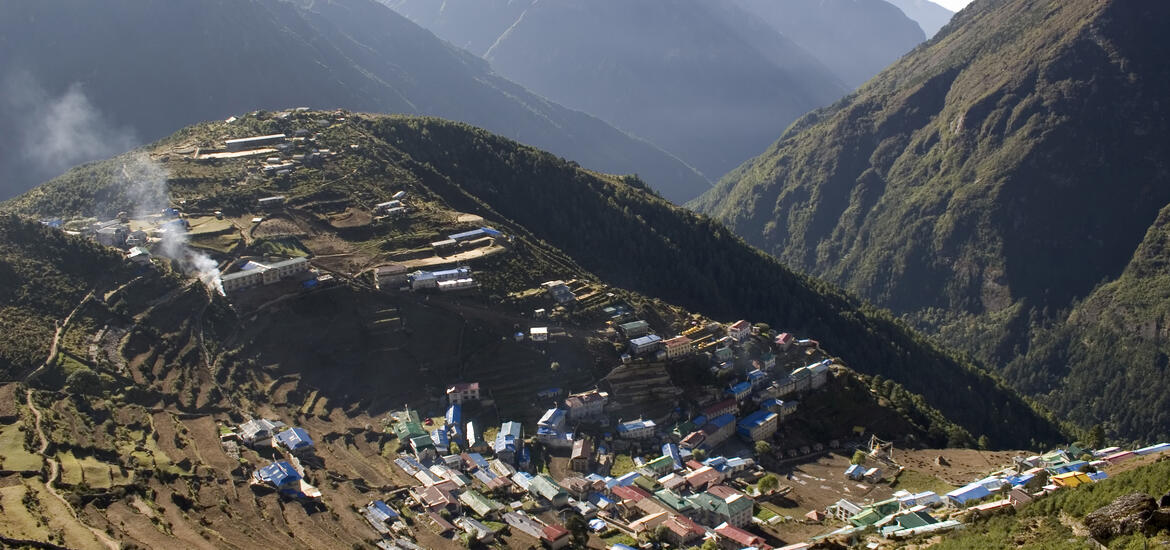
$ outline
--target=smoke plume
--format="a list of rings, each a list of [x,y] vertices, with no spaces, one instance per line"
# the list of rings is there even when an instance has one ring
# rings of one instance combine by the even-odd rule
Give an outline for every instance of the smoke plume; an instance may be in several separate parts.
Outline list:
[[[167,185],[168,173],[165,167],[152,159],[145,153],[136,153],[123,163],[121,171],[125,187],[125,194],[130,204],[129,213],[136,219],[144,219],[161,214],[169,206]],[[184,273],[198,278],[211,289],[223,294],[218,264],[206,254],[189,247],[187,232],[174,220],[166,218],[160,244],[155,250],[159,255],[176,261]]]
[[[6,73],[0,83],[0,127],[4,127],[15,147],[0,153],[0,173],[6,181],[0,184],[0,200],[60,174],[77,164],[111,156],[130,149],[138,143],[134,130],[116,125],[108,119],[93,105],[80,84],[74,83],[59,94],[48,91],[26,71],[16,70]]]

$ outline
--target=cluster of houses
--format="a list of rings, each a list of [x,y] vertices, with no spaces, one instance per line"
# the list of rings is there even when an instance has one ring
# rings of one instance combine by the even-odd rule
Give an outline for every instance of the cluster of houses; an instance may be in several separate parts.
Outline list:
[[[567,396],[564,408],[552,408],[541,417],[534,437],[526,438],[521,423],[504,421],[490,444],[481,438],[473,421],[462,423],[460,406],[480,396],[477,384],[459,384],[448,388],[448,409],[443,422],[428,434],[412,409],[394,413],[392,429],[411,453],[395,460],[396,465],[419,483],[409,490],[409,499],[431,528],[444,535],[462,531],[485,543],[497,536],[489,525],[504,523],[554,549],[568,545],[568,530],[542,512],[572,509],[584,516],[595,530],[615,529],[634,537],[653,531],[666,534],[667,540],[681,546],[712,537],[730,548],[753,546],[766,549],[763,539],[743,529],[752,523],[755,500],[726,482],[755,469],[753,459],[714,457],[699,461],[673,443],[662,444],[662,454],[650,460],[636,459],[635,470],[614,476],[607,473],[608,441],[596,445],[588,439],[575,439],[564,429],[568,420],[589,419],[603,413],[606,395],[595,391]],[[559,481],[544,473],[533,473],[528,445],[571,446],[570,468],[575,472]],[[653,421],[620,423],[618,433],[620,438],[643,438],[654,435]],[[396,514],[377,513],[379,518],[396,518]]]
[[[373,211],[375,217],[397,218],[408,214],[408,208],[405,203],[407,192],[400,190],[393,194],[390,201],[386,201],[375,205]]]
[[[169,233],[186,233],[190,227],[189,222],[177,208],[166,208],[162,212],[144,216],[138,226],[147,228],[132,229],[128,213],[121,212],[113,219],[101,221],[79,220],[65,221],[61,219],[45,219],[40,223],[53,228],[60,229],[69,234],[89,237],[99,244],[123,250],[128,261],[141,264],[149,263],[152,257],[149,249],[149,245],[162,239]]]
[[[542,415],[531,433],[518,421],[503,421],[489,440],[475,420],[463,418],[463,407],[482,398],[479,383],[454,384],[447,389],[447,408],[442,421],[423,422],[416,411],[408,409],[391,414],[391,428],[404,452],[396,461],[397,466],[419,483],[409,490],[410,507],[420,510],[426,524],[443,534],[463,531],[481,541],[496,536],[487,526],[504,523],[556,549],[567,542],[568,532],[542,510],[574,509],[601,529],[615,529],[636,538],[652,531],[683,547],[711,537],[726,548],[767,547],[762,538],[749,532],[755,503],[735,478],[759,472],[752,458],[712,456],[719,445],[734,434],[749,442],[771,439],[783,418],[795,412],[796,402],[780,399],[825,385],[830,374],[830,362],[816,363],[787,374],[777,373],[770,345],[768,353],[754,361],[744,380],[732,383],[719,400],[706,406],[690,420],[666,430],[647,418],[618,421],[613,432],[590,437],[576,431],[576,427],[609,425],[606,410],[610,395],[597,389],[569,395]],[[705,326],[667,341],[654,351],[658,359],[688,358],[696,353],[692,338],[719,343],[710,349],[723,349],[742,356],[747,339],[760,337],[745,320],[719,330],[727,339],[697,334],[715,327]],[[568,476],[558,480],[533,470],[533,446],[569,451]],[[632,446],[662,450],[655,458],[633,457],[633,470],[612,476],[616,450]],[[616,326],[633,349],[641,339],[652,335],[645,321],[632,321]],[[572,295],[563,282],[551,281],[544,290],[567,301]],[[366,512],[381,518],[394,518],[373,501]],[[547,338],[547,327],[534,327],[531,339]],[[775,345],[787,344],[791,337],[785,334]],[[413,273],[406,278],[413,286],[419,279]]]
[[[314,443],[306,430],[299,427],[288,427],[281,421],[260,418],[249,420],[221,436],[222,442],[234,445],[236,441],[253,448],[270,447],[281,451],[287,456],[283,459],[274,461],[254,470],[250,481],[254,486],[263,487],[273,490],[285,497],[300,500],[318,500],[321,496],[321,491],[304,480],[305,473],[300,459],[314,454]]]
[[[1096,482],[1108,478],[1105,469],[1138,456],[1170,451],[1170,442],[1129,451],[1114,447],[1089,451],[1074,446],[1031,457],[1017,457],[1012,465],[940,496],[932,491],[917,493],[898,491],[892,498],[869,504],[858,504],[842,499],[826,509],[826,514],[849,524],[819,538],[874,532],[886,538],[899,540],[923,534],[962,528],[962,519],[982,517],[1001,511],[1020,507],[1054,492]],[[880,478],[880,474],[853,464],[844,475],[853,480]]]

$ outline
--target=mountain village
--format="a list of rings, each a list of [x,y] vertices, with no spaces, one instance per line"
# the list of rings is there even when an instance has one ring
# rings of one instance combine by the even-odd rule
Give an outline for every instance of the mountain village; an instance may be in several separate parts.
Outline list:
[[[532,398],[549,406],[535,424],[497,415],[492,389],[476,380],[446,380],[435,411],[404,407],[384,417],[384,432],[398,441],[393,461],[404,482],[358,508],[385,548],[419,548],[418,529],[473,544],[558,548],[589,543],[620,550],[634,547],[806,550],[822,540],[864,542],[871,548],[915,536],[963,528],[963,521],[1020,506],[1054,492],[1094,483],[1130,458],[1170,451],[1170,443],[1133,450],[1063,448],[1038,456],[1021,456],[952,491],[892,490],[904,470],[892,445],[858,425],[850,439],[791,443],[777,434],[805,397],[824,391],[834,378],[850,376],[846,368],[822,350],[819,342],[742,320],[727,324],[695,317],[678,333],[635,316],[621,298],[585,281],[552,280],[523,293],[529,324],[503,330],[514,343],[546,350],[566,335],[566,320],[612,347],[615,372],[589,390],[570,393],[561,387],[546,388]],[[408,257],[351,273],[316,262],[313,249],[296,256],[230,256],[213,283],[238,307],[250,309],[334,284],[364,285],[379,292],[451,299],[480,290],[472,262],[509,250],[509,235],[470,217]],[[306,481],[321,462],[315,458],[313,433],[277,418],[255,418],[221,429],[221,443],[228,454],[239,458],[241,446],[256,449],[266,462],[249,463],[245,481],[258,491],[313,505],[325,491]],[[112,221],[46,219],[43,223],[89,236],[101,244],[123,248],[128,262],[148,264],[170,233],[196,239],[202,227],[220,236],[229,226],[222,210],[188,216],[180,203],[136,220],[123,213]],[[340,154],[311,145],[312,133],[298,130],[293,137],[277,134],[228,140],[222,149],[186,151],[189,162],[248,162],[254,178],[283,178],[303,164],[326,162]],[[840,497],[794,518],[770,504],[810,481],[828,490],[828,480],[799,473],[801,465],[832,458]],[[719,383],[692,394],[663,396],[647,388],[646,371],[700,368]],[[415,208],[410,192],[401,190],[368,209],[369,224],[408,220]],[[258,198],[241,231],[251,231],[294,210],[283,195]],[[779,545],[790,525],[821,532],[802,541]],[[572,312],[584,307],[604,312],[601,322],[589,326]]]

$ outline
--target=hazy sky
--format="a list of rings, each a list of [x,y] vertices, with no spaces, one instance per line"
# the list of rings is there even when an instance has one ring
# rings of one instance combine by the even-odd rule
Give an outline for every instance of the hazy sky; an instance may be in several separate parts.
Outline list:
[[[967,5],[972,0],[932,0],[934,2],[944,6],[953,11],[957,11],[961,9]]]

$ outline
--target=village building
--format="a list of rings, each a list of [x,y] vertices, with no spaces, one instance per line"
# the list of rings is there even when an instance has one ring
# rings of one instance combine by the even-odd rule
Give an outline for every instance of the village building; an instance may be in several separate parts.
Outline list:
[[[516,460],[516,454],[520,447],[522,435],[522,426],[519,422],[507,421],[502,424],[493,445],[493,449],[496,456],[499,460],[508,464],[515,464]]]
[[[304,428],[294,427],[279,433],[275,436],[278,443],[287,450],[295,455],[306,454],[312,452],[314,448],[314,444],[307,431]]]
[[[504,509],[503,505],[483,495],[477,491],[468,489],[462,492],[459,496],[459,501],[466,507],[479,517],[484,519],[496,517],[498,512]]]
[[[608,393],[599,391],[595,389],[587,392],[575,394],[571,394],[565,399],[564,403],[567,410],[569,419],[574,421],[588,419],[597,418],[603,415],[605,406],[608,401]]]
[[[678,336],[665,340],[663,343],[667,359],[674,359],[688,356],[693,353],[693,343],[691,339],[685,336]]]
[[[684,515],[674,515],[665,520],[662,525],[666,526],[666,541],[677,547],[687,547],[699,541],[706,533],[705,529]]]
[[[703,466],[684,476],[688,486],[693,490],[697,491],[706,489],[709,486],[717,484],[722,482],[724,478],[723,474],[714,468],[709,466]],[[693,500],[691,505],[695,506]]]
[[[241,441],[250,446],[259,446],[268,445],[278,430],[286,426],[283,422],[264,419],[254,419],[246,422],[238,427],[237,432]]]
[[[549,339],[549,331],[548,327],[532,327],[530,330],[530,339],[534,342],[547,342]]]
[[[771,550],[771,546],[769,546],[763,538],[752,534],[734,525],[720,525],[714,529],[720,548],[727,550],[738,550],[742,548],[754,548],[758,550]]]
[[[775,337],[774,344],[777,349],[781,351],[788,351],[796,340],[792,334],[785,332],[786,333],[781,333]]]
[[[643,320],[637,320],[618,325],[618,329],[626,339],[632,339],[641,337],[650,334],[651,330],[649,324]]]
[[[401,287],[407,282],[408,272],[408,267],[403,264],[393,263],[377,267],[374,271],[375,285],[377,289],[396,289]]]
[[[534,477],[531,482],[529,489],[530,494],[549,502],[552,506],[558,508],[568,504],[568,495],[566,491],[555,482],[552,478],[545,474],[541,474]]]
[[[662,339],[658,335],[651,334],[629,340],[629,352],[635,356],[640,356],[658,351],[662,346]]]
[[[737,428],[737,434],[742,438],[749,441],[760,441],[769,439],[777,431],[779,416],[775,413],[765,410],[759,410],[745,417],[739,421]]]
[[[410,284],[412,290],[434,289],[438,289],[441,282],[456,281],[470,278],[472,270],[468,267],[456,267],[458,268],[436,271],[425,271],[421,270],[411,273],[407,279]]]
[[[741,402],[747,399],[752,389],[752,384],[747,381],[740,382],[728,388],[728,389],[724,391],[738,402]]]
[[[257,149],[275,145],[284,142],[287,136],[283,133],[232,139],[225,140],[226,151],[230,152],[239,152]]]
[[[503,519],[511,527],[536,539],[541,539],[545,525],[534,518],[523,513],[517,512],[509,512],[504,514]]]
[[[542,534],[540,539],[543,544],[551,550],[558,550],[568,547],[570,542],[570,534],[568,530],[561,526],[557,525],[546,525],[542,530]]]
[[[467,517],[456,518],[455,524],[469,535],[476,541],[482,544],[489,544],[494,540],[495,532],[485,524],[473,518]]]
[[[310,265],[307,259],[303,257],[298,257],[266,265],[255,262],[248,262],[243,270],[221,277],[220,281],[225,293],[261,285],[267,285],[276,283],[283,279],[295,276],[309,271]]]
[[[705,436],[701,447],[707,449],[712,449],[718,446],[724,442],[734,433],[735,427],[735,419],[734,415],[728,413],[713,418],[700,429]]]
[[[754,501],[750,498],[740,494],[736,494],[725,500],[704,491],[691,496],[690,500],[695,512],[696,520],[706,525],[715,525],[726,523],[736,527],[743,527],[751,523]]]
[[[734,340],[738,341],[742,341],[750,335],[752,326],[751,323],[745,320],[739,320],[728,327],[727,331],[727,335]]]
[[[479,401],[481,397],[480,392],[480,384],[477,382],[459,383],[447,388],[446,393],[448,402],[452,404],[463,404],[472,401]]]
[[[575,471],[580,472],[588,472],[592,456],[592,443],[587,439],[581,439],[574,442],[570,456],[570,468]]]
[[[727,414],[732,414],[738,411],[738,402],[733,398],[729,398],[705,407],[702,411],[702,415],[708,418],[712,418]]]
[[[637,420],[625,422],[618,424],[617,429],[619,437],[626,439],[641,439],[653,437],[656,425],[652,420],[647,420],[639,419]]]

